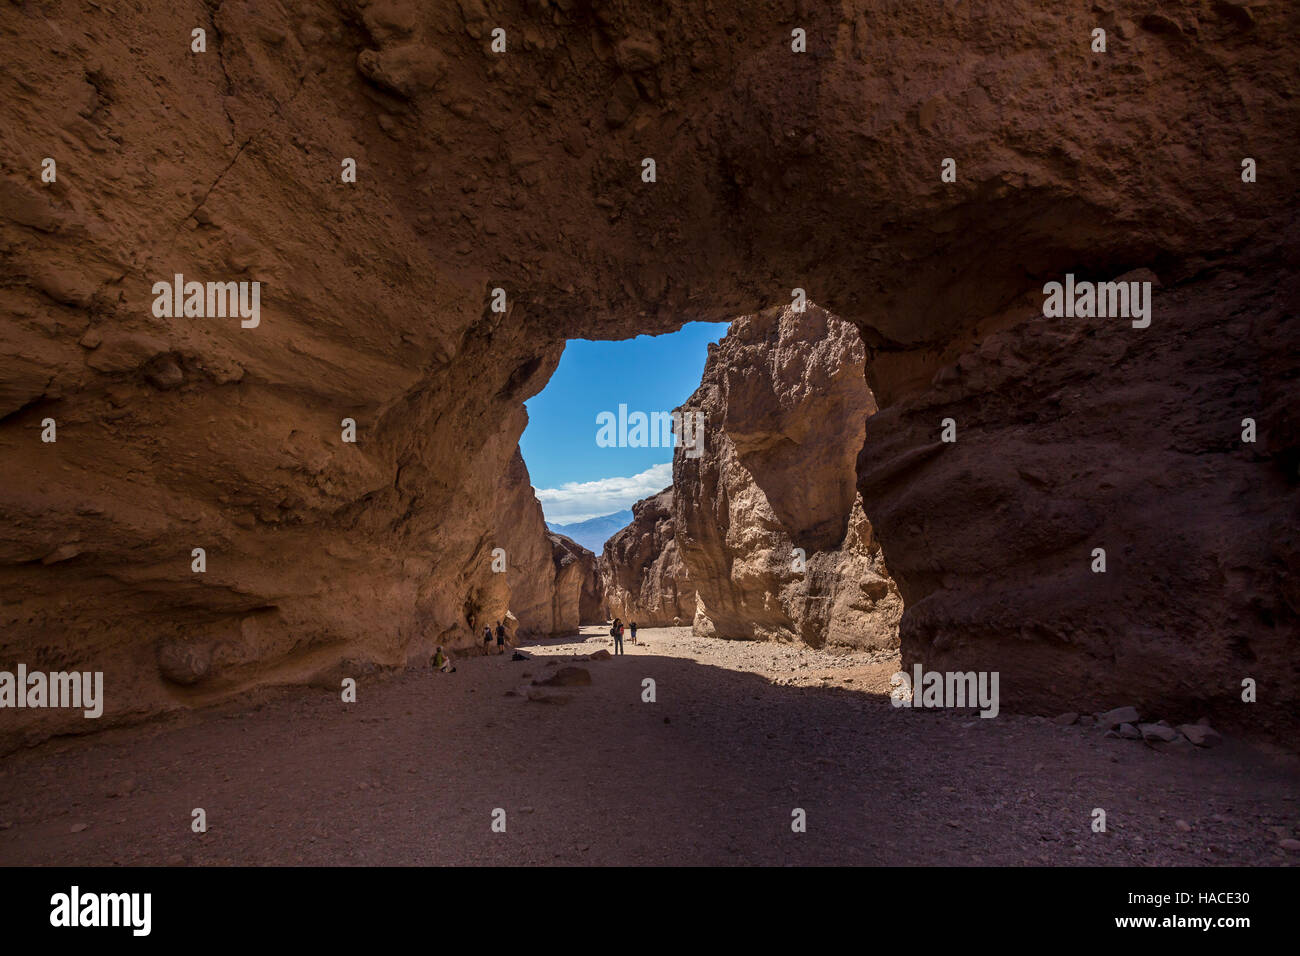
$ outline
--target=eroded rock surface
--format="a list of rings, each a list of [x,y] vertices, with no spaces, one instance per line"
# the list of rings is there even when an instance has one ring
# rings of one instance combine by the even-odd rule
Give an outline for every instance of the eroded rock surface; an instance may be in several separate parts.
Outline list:
[[[551,635],[575,634],[581,624],[598,623],[602,618],[596,555],[562,534],[548,532],[548,540],[551,546],[554,575]]]
[[[1295,289],[1259,285],[1263,267],[1249,268],[1155,289],[1151,328],[1136,330],[1125,319],[1045,319],[1038,300],[1013,309],[999,329],[952,353],[928,389],[870,417],[860,465],[860,486],[908,609],[902,623],[903,664],[941,670],[998,670],[1005,706],[1046,713],[1054,709],[1103,709],[1134,701],[1143,711],[1190,721],[1209,714],[1217,724],[1248,732],[1282,731],[1291,720],[1280,703],[1296,693],[1298,513],[1293,431],[1284,439],[1296,414]],[[1257,420],[1261,440],[1243,443],[1243,420]],[[1261,687],[1254,704],[1242,701],[1247,679]],[[955,442],[940,441],[945,418],[955,424]]]
[[[0,667],[104,669],[107,723],[353,666],[399,666],[435,643],[474,642],[473,607],[491,594],[497,482],[517,449],[521,402],[544,386],[567,337],[620,337],[763,310],[800,288],[862,331],[876,401],[859,484],[891,569],[915,613],[902,629],[905,654],[941,665],[1002,665],[1017,701],[1083,708],[1149,691],[1176,703],[1233,705],[1243,670],[1260,681],[1260,704],[1241,719],[1294,712],[1297,545],[1296,181],[1298,6],[1284,3],[1118,2],[1096,7],[1009,0],[994,4],[641,4],[626,0],[505,10],[486,3],[225,3],[190,9],[155,0],[110,8],[53,0],[0,11],[0,263],[0,523]],[[1010,304],[1068,272],[1107,277],[1149,266],[1165,286],[1151,329],[1041,319]],[[155,282],[261,281],[261,321],[153,314]],[[1077,553],[1102,535],[1110,542],[1109,595],[1076,578]],[[60,711],[22,711],[6,724],[31,737],[93,724]],[[957,412],[959,445],[935,453],[936,413]],[[984,352],[999,329],[1013,340],[1005,360]],[[488,52],[494,24],[507,28],[508,54]],[[1247,415],[1260,423],[1257,445],[1236,438]],[[808,53],[790,52],[793,26],[807,30]],[[655,184],[639,179],[644,156],[657,160]],[[207,30],[207,52],[190,52],[195,26]],[[956,158],[956,182],[940,181],[942,158]],[[1108,31],[1107,53],[1091,52],[1094,28]],[[340,440],[343,418],[356,420],[357,442]],[[1258,163],[1257,182],[1240,179],[1245,157]],[[57,161],[57,181],[41,180],[44,157]],[[489,309],[495,288],[507,293],[505,314]],[[45,419],[57,422],[57,443],[41,442]]]
[[[697,614],[695,589],[678,549],[674,529],[673,491],[671,487],[633,505],[634,521],[607,541],[598,563],[605,618],[619,618],[626,624],[633,622],[645,627],[689,624]]]
[[[676,543],[697,590],[694,630],[700,635],[748,639],[799,640],[814,646],[836,645],[860,648],[896,648],[903,603],[890,578],[856,488],[856,452],[875,404],[865,381],[863,343],[855,328],[810,303],[802,313],[789,306],[737,319],[709,356],[700,387],[683,406],[683,412],[703,415],[704,453],[692,458],[682,446],[674,454],[674,509]]]

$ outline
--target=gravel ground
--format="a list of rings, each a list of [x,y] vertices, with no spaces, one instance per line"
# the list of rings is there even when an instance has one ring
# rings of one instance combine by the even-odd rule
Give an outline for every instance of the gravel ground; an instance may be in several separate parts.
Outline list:
[[[0,759],[0,864],[266,864],[993,864],[1285,865],[1300,858],[1281,844],[1300,835],[1300,760],[1273,749],[1230,740],[1217,749],[1167,754],[1135,741],[1106,739],[1099,730],[1006,714],[988,720],[961,713],[893,708],[887,698],[895,654],[832,655],[799,646],[729,642],[692,638],[689,629],[646,629],[620,658],[580,663],[569,659],[612,646],[602,628],[584,628],[582,636],[523,647],[534,658],[464,657],[450,676],[423,670],[360,681],[357,704],[343,704],[337,695],[297,687],[147,725],[58,740]],[[530,688],[565,665],[588,669],[591,686]],[[206,810],[207,833],[191,832],[192,809]],[[1106,811],[1107,833],[1092,833],[1092,812]],[[791,831],[794,809],[806,811],[806,833]],[[642,702],[643,678],[655,680],[656,702]],[[506,833],[491,830],[496,809],[504,810]]]

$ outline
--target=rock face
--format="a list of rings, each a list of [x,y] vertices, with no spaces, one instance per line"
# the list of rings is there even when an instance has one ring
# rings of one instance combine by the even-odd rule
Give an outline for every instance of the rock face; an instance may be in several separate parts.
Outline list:
[[[555,630],[555,609],[557,598],[557,576],[550,535],[545,526],[542,508],[535,495],[522,454],[516,449],[508,467],[502,475],[497,495],[496,528],[491,540],[494,547],[501,550],[487,555],[485,560],[505,570],[492,573],[493,597],[500,597],[500,582],[505,583],[503,608],[500,600],[486,601],[475,615],[476,633],[482,630],[483,622],[493,626],[507,608],[518,621],[518,635],[525,638],[551,635]]]
[[[856,459],[866,420],[876,409],[864,375],[864,347],[856,329],[811,304],[801,313],[788,306],[737,319],[709,356],[700,387],[683,406],[683,413],[703,415],[704,449],[696,458],[681,444],[674,454],[674,509],[676,541],[697,591],[695,632],[707,636],[749,639],[801,640],[813,646],[836,645],[860,648],[896,648],[903,603],[888,573],[856,488]]]
[[[594,553],[565,536],[550,531],[548,538],[551,546],[554,575],[551,634],[574,634],[581,624],[599,623],[602,619],[597,560]]]
[[[670,626],[690,623],[696,615],[696,592],[675,541],[672,487],[633,505],[633,522],[608,540],[598,563],[605,619],[621,618],[625,624],[634,622],[643,627]]]
[[[489,589],[483,592],[474,613],[475,633],[481,632],[484,622],[494,627],[506,610],[517,620],[517,635],[525,639],[575,633],[581,623],[599,620],[595,555],[566,537],[546,530],[542,508],[535,495],[522,454],[517,449],[501,479],[497,496],[497,522],[491,543],[502,550],[485,558],[489,563],[498,558],[505,572],[492,574]]]
[[[868,427],[858,488],[909,610],[901,631],[905,655],[929,665],[1001,667],[1009,704],[1083,710],[1140,698],[1226,711],[1216,727],[1292,720],[1296,707],[1298,385],[1295,140],[1300,8],[1294,4],[1172,1],[1158,15],[1130,0],[1095,8],[1021,0],[982,4],[563,3],[523,20],[476,2],[271,5],[240,0],[190,9],[155,0],[103,9],[53,0],[5,7],[0,17],[0,260],[0,356],[0,667],[104,670],[106,715],[97,723],[49,709],[16,711],[5,724],[31,740],[220,699],[261,683],[302,681],[346,667],[399,666],[436,644],[474,641],[473,609],[492,594],[498,481],[517,449],[524,400],[544,386],[568,337],[617,338],[763,310],[800,288],[862,331],[878,413]],[[1104,278],[1151,267],[1163,282],[1151,327],[1043,318],[1011,304],[1070,272]],[[168,317],[154,289],[181,274],[186,282],[261,282],[256,324],[207,305]],[[1105,544],[1108,574],[1079,578],[1080,559]],[[938,417],[958,420],[958,443],[936,449]],[[502,21],[509,52],[488,53],[488,35]],[[1257,679],[1260,703],[1242,708],[1240,681]],[[809,40],[803,55],[786,42],[796,21]],[[644,156],[657,160],[656,183],[639,178]],[[1258,441],[1241,442],[1242,418],[1256,420]],[[1091,51],[1093,29],[1107,30],[1107,52]]]
[[[904,663],[939,670],[1000,670],[1004,705],[1041,712],[1077,701],[1099,709],[1134,701],[1141,710],[1183,720],[1212,715],[1216,724],[1257,731],[1286,720],[1272,704],[1242,702],[1245,679],[1288,697],[1296,674],[1297,475],[1285,432],[1300,406],[1272,371],[1287,361],[1275,352],[1296,299],[1227,272],[1172,286],[1156,286],[1151,327],[1138,331],[1122,320],[1077,318],[1067,322],[1045,318],[1037,301],[1012,310],[1002,328],[951,352],[929,388],[870,418],[859,468],[861,490],[908,608],[902,624]],[[1244,420],[1256,420],[1262,437],[1254,444],[1242,441]],[[940,440],[945,418],[955,423],[955,442]]]

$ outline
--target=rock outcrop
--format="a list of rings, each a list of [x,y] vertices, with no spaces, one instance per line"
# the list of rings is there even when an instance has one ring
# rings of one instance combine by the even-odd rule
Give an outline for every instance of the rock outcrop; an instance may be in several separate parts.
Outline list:
[[[508,468],[503,472],[497,496],[497,522],[491,541],[495,550],[487,559],[505,570],[492,575],[490,584],[474,613],[474,627],[480,632],[484,623],[494,626],[507,610],[517,621],[517,629],[511,633],[522,638],[549,637],[575,633],[580,624],[599,620],[595,555],[566,537],[550,532],[545,525],[542,508],[535,495],[523,456],[517,448]]]
[[[104,670],[107,710],[99,723],[51,710],[17,712],[7,724],[31,739],[221,699],[255,685],[406,663],[435,643],[472,642],[475,597],[491,594],[497,482],[517,449],[524,400],[544,386],[568,337],[617,338],[764,310],[799,288],[861,330],[878,413],[868,428],[858,487],[908,609],[901,636],[909,660],[1003,669],[1003,690],[1021,706],[1084,709],[1150,695],[1176,707],[1232,710],[1216,727],[1290,720],[1296,709],[1298,391],[1296,177],[1287,174],[1296,140],[1300,10],[1295,4],[1176,1],[1163,5],[917,4],[854,0],[838,4],[560,3],[504,10],[477,3],[225,3],[187,8],[152,0],[106,9],[53,0],[0,11],[0,263],[0,523],[0,667]],[[1042,318],[1012,304],[1070,272],[1103,279],[1150,267],[1163,283],[1151,327]],[[183,281],[261,283],[257,324],[207,304],[168,316],[155,287]],[[1077,553],[1109,541],[1107,576],[1076,580]],[[957,418],[959,442],[936,451],[936,413]],[[1259,681],[1259,704],[1241,705],[1242,678]],[[508,31],[506,54],[487,47],[496,23]],[[1241,442],[1242,418],[1257,422],[1257,442]],[[656,159],[656,182],[641,181],[642,158]],[[807,53],[791,51],[794,27],[806,31]]]
[[[487,558],[494,565],[493,582],[500,592],[500,582],[505,582],[504,595],[506,608],[501,608],[499,599],[485,604],[477,616],[483,619],[475,621],[476,631],[481,631],[483,622],[494,626],[507,608],[518,621],[518,635],[525,638],[548,636],[555,632],[555,611],[557,600],[557,571],[550,534],[545,525],[542,508],[535,495],[522,454],[517,448],[508,467],[502,475],[497,497],[496,528],[491,540],[494,549]]]
[[[1279,354],[1300,297],[1259,283],[1264,263],[1238,274],[1225,273],[1164,287],[1147,271],[1135,278],[1155,282],[1151,327],[1139,331],[1122,319],[1044,319],[1040,300],[1013,308],[997,330],[951,352],[929,387],[870,418],[859,468],[862,493],[908,608],[901,627],[904,663],[935,670],[1000,670],[1004,706],[1045,713],[1076,701],[1098,709],[1130,703],[1180,722],[1211,715],[1216,726],[1281,733],[1290,720],[1265,695],[1289,698],[1296,679],[1297,570],[1300,566],[1296,461],[1287,432],[1300,407],[1280,368],[1297,357]],[[1259,429],[1257,442],[1243,441],[1249,418]],[[1257,686],[1255,704],[1243,701],[1247,680]],[[955,441],[941,441],[945,419],[953,424]]]
[[[642,627],[689,625],[696,614],[695,590],[677,547],[674,531],[673,489],[670,487],[633,505],[633,521],[607,541],[598,563],[605,619],[620,618],[625,624],[635,622]]]
[[[683,444],[675,450],[673,494],[676,542],[697,591],[695,630],[700,635],[747,639],[801,640],[815,647],[896,648],[903,603],[887,569],[856,489],[856,460],[867,419],[876,409],[864,375],[865,350],[856,329],[809,303],[802,313],[788,306],[737,319],[709,355],[700,387],[682,407],[684,415],[703,416],[703,453],[694,458]]]
[[[576,633],[581,624],[598,623],[603,620],[601,606],[596,555],[566,536],[550,532],[548,538],[551,546],[554,571],[553,597],[550,634],[555,635]]]

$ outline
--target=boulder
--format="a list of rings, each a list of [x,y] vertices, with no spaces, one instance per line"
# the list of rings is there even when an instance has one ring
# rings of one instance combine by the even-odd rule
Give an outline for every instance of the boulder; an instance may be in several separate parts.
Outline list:
[[[533,684],[537,686],[589,686],[592,682],[590,672],[583,668],[571,666],[565,666],[557,669],[555,673],[543,680],[534,680]]]
[[[1191,743],[1199,747],[1214,747],[1219,745],[1223,740],[1222,736],[1209,725],[1199,724],[1183,724],[1177,728]]]
[[[1113,729],[1124,723],[1136,725],[1140,719],[1140,715],[1136,708],[1129,706],[1124,706],[1096,715],[1097,726],[1107,729]]]
[[[1179,739],[1179,733],[1172,728],[1159,723],[1142,723],[1137,726],[1143,739],[1149,742],[1154,741],[1169,743]]]

